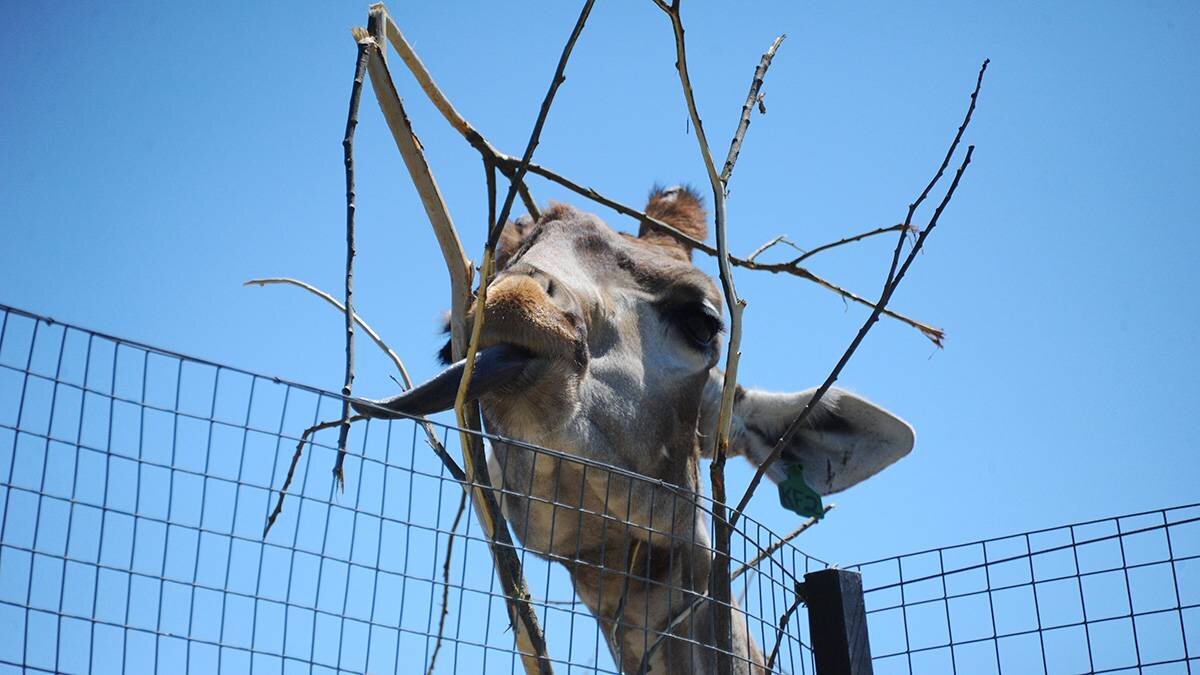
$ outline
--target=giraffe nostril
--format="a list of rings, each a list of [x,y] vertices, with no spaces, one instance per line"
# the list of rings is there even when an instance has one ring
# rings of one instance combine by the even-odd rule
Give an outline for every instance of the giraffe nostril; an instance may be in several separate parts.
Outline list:
[[[541,286],[541,287],[552,300],[555,300],[560,290],[559,286],[551,276],[539,270],[532,270],[528,275]]]
[[[523,276],[536,283],[545,293],[547,298],[558,308],[566,313],[578,315],[579,311],[578,302],[567,286],[558,281],[554,276],[528,264],[519,264],[504,275]]]

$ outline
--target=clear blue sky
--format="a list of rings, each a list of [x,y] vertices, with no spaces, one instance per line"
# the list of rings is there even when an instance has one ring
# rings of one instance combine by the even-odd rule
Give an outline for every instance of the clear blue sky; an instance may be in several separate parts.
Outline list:
[[[799,545],[841,563],[1093,517],[1197,501],[1200,481],[1194,426],[1200,399],[1199,310],[1200,203],[1200,8],[1190,3],[835,4],[778,2],[756,6],[692,2],[685,6],[692,72],[706,129],[723,154],[758,56],[780,32],[789,34],[765,84],[767,116],[756,116],[731,185],[730,246],[742,254],[780,233],[808,247],[899,220],[938,163],[960,119],[981,60],[993,59],[967,140],[978,149],[958,194],[892,305],[896,310],[947,329],[941,352],[910,328],[885,319],[874,330],[840,381],[904,416],[918,430],[915,452],[885,473],[833,499],[840,508]],[[341,140],[354,53],[349,27],[366,23],[366,3],[342,2],[275,10],[258,4],[94,3],[69,10],[61,5],[6,3],[0,11],[0,301],[57,318],[237,366],[334,390],[342,384],[342,322],[329,308],[294,288],[242,288],[252,276],[294,276],[339,294],[345,230]],[[639,204],[654,182],[706,184],[675,77],[669,25],[651,3],[600,3],[576,49],[536,159],[624,202]],[[509,153],[520,154],[577,4],[545,1],[535,6],[484,3],[393,6],[394,16],[451,99],[486,136]],[[432,374],[447,281],[429,228],[368,88],[358,135],[359,211],[356,305],[420,377]],[[774,390],[818,385],[864,319],[865,312],[802,280],[737,271],[739,290],[748,300],[741,382]],[[478,254],[485,215],[482,173],[477,154],[450,131],[397,66],[398,83],[469,251]],[[890,250],[879,241],[816,257],[813,269],[865,294],[875,294]],[[392,391],[388,363],[363,340],[357,389],[366,395]],[[795,522],[764,489],[751,514],[784,532]],[[537,199],[579,200],[534,181]],[[614,228],[632,229],[637,224],[594,207]],[[730,481],[738,492],[750,474],[739,467]]]

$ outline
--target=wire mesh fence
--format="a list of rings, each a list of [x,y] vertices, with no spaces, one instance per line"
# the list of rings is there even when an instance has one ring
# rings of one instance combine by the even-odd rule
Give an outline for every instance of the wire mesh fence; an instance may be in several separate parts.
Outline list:
[[[1063,526],[883,559],[854,567],[862,573],[875,672],[879,674],[1006,673],[1200,673],[1200,504],[1183,506]]]
[[[306,446],[280,518],[266,539],[262,530],[304,428],[341,414],[338,395],[118,339],[0,305],[0,643],[0,667],[40,672],[426,672],[520,672],[502,589],[498,588],[487,539],[463,504],[463,483],[452,477],[411,420],[362,422],[352,428],[344,494],[331,477],[337,429],[321,432]],[[1200,503],[1053,528],[877,560],[852,567],[861,573],[876,673],[1192,673],[1200,670]],[[631,672],[649,666],[646,652],[673,660],[707,658],[713,648],[711,625],[699,620],[696,561],[709,561],[709,502],[672,485],[509,439],[493,439],[493,475],[505,477],[497,493],[523,546],[517,548],[554,667],[565,672]],[[742,518],[732,544],[736,624],[744,627],[734,659],[756,659],[783,673],[816,673],[799,589],[805,573],[826,567],[750,518]],[[435,425],[451,456],[457,456],[458,429]]]
[[[55,672],[425,672],[517,672],[522,670],[486,539],[469,513],[459,517],[464,485],[449,474],[411,420],[356,423],[351,431],[344,494],[332,479],[337,429],[318,433],[304,450],[281,515],[266,539],[262,531],[303,429],[341,414],[338,395],[74,327],[0,305],[0,631],[0,668]],[[706,499],[668,484],[513,441],[504,441],[496,460],[505,479],[502,500],[525,547],[517,547],[554,667],[563,673],[632,671],[627,650],[674,660],[704,658],[713,648],[687,575],[698,576],[711,554],[704,524],[712,519]],[[742,519],[732,541],[736,624],[745,626],[735,658],[769,658],[778,672],[814,673],[797,589],[804,573],[823,566],[748,517]],[[598,531],[614,534],[599,541],[625,543],[595,550],[580,545]],[[436,426],[452,456],[457,456],[457,429]],[[548,472],[555,476],[552,496],[533,485]],[[566,473],[593,494],[586,497]]]

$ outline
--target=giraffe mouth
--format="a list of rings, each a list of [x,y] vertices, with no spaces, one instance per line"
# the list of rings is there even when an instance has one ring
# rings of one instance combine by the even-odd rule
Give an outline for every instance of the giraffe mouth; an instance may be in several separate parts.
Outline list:
[[[356,399],[350,402],[356,412],[371,418],[391,419],[432,414],[453,408],[467,360],[463,359],[449,366],[433,378],[394,397],[380,400]],[[506,343],[498,343],[478,351],[467,393],[467,400],[475,400],[489,393],[507,390],[520,386],[527,378],[529,367],[538,357],[525,348]]]

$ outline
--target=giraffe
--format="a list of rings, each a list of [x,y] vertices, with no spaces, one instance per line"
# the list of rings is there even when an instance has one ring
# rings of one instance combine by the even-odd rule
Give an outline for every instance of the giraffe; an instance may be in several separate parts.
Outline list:
[[[722,387],[719,367],[722,299],[712,279],[691,263],[691,248],[643,223],[637,236],[614,231],[595,216],[563,204],[552,204],[536,223],[524,219],[506,225],[496,251],[497,273],[488,288],[478,355],[468,395],[480,402],[486,427],[494,435],[560,451],[565,457],[536,452],[520,444],[493,441],[487,469],[506,515],[523,547],[566,566],[576,593],[596,619],[622,672],[707,673],[716,671],[711,605],[706,602],[676,622],[681,612],[706,591],[713,556],[700,494],[699,461],[711,453]],[[839,492],[868,478],[912,451],[915,433],[906,422],[858,395],[832,388],[767,475],[778,483],[786,478],[784,463],[799,464],[810,487],[822,495]],[[776,393],[737,387],[729,452],[760,464],[816,390]],[[428,382],[391,399],[355,406],[366,415],[425,414],[450,409],[464,367],[459,361]],[[688,188],[654,189],[645,212],[702,241],[708,232],[701,198]],[[737,672],[765,672],[765,659],[735,607],[732,627]],[[669,631],[664,643],[646,658],[659,636]]]

